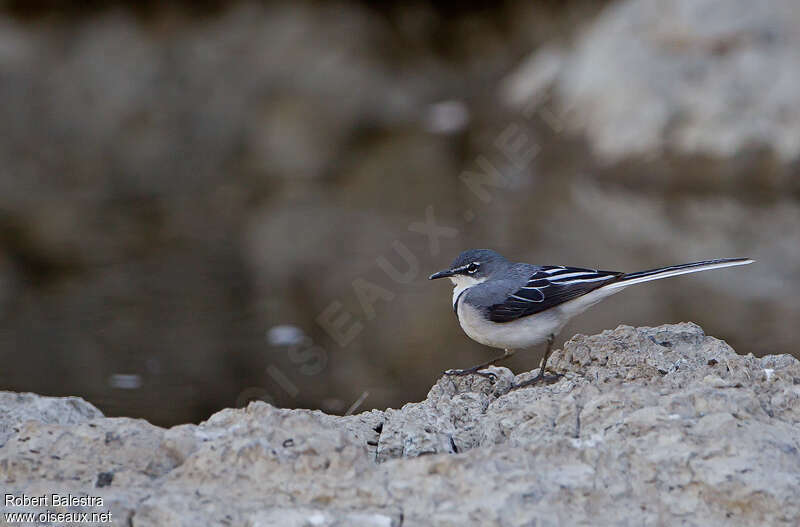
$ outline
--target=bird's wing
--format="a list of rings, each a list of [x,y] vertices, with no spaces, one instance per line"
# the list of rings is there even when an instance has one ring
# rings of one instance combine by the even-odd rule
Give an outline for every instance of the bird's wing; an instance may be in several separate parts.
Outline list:
[[[619,279],[625,273],[558,266],[544,266],[531,275],[526,284],[507,297],[503,302],[492,305],[489,309],[489,317],[492,322],[507,322],[546,310],[569,300],[576,298]]]

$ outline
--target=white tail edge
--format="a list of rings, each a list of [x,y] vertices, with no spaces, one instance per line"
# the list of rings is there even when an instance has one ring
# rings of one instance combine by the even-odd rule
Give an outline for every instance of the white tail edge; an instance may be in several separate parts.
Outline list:
[[[755,260],[747,258],[738,258],[734,259],[726,259],[714,260],[703,262],[697,262],[628,274],[622,277],[620,280],[603,287],[603,289],[613,289],[626,287],[634,284],[686,274],[721,268],[751,264]]]

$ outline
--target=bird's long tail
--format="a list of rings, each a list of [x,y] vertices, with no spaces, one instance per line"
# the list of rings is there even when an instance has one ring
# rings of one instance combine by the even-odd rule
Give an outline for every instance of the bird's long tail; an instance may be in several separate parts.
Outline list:
[[[654,280],[690,273],[733,266],[744,265],[749,264],[755,261],[748,258],[725,258],[684,264],[625,274],[618,280],[604,287],[610,289],[625,287],[638,283]]]

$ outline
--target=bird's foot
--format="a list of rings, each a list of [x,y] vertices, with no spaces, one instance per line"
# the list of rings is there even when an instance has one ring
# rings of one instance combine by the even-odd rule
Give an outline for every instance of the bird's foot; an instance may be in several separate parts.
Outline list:
[[[551,384],[557,382],[564,374],[555,373],[551,375],[544,373],[540,369],[540,372],[534,377],[518,384],[515,384],[510,387],[510,390],[513,390],[525,387],[534,385],[540,382],[544,382],[546,384]]]
[[[450,376],[464,376],[473,374],[478,375],[493,381],[497,379],[496,374],[488,371],[481,371],[488,366],[482,366],[465,369],[450,369],[445,371],[444,374]]]

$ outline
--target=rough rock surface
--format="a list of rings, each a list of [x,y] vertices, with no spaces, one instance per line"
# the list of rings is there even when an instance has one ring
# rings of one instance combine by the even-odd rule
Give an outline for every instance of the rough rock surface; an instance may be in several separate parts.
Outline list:
[[[621,327],[592,336],[577,335],[553,355],[552,368],[564,374],[558,382],[514,391],[508,388],[534,372],[515,377],[507,368],[494,368],[495,381],[477,377],[441,378],[423,402],[407,404],[399,410],[373,411],[341,418],[316,411],[279,409],[259,401],[242,410],[222,410],[203,423],[162,429],[141,420],[102,417],[88,404],[29,395],[4,394],[0,427],[10,435],[0,450],[0,479],[6,491],[16,495],[58,492],[104,497],[118,524],[138,526],[173,525],[389,526],[410,525],[796,525],[800,518],[796,490],[800,484],[800,361],[788,355],[758,357],[737,355],[725,342],[705,335],[700,327],[688,323],[650,328]],[[51,408],[61,408],[59,419],[52,418]]]
[[[50,398],[28,393],[20,393],[0,392],[0,406],[3,410],[2,419],[0,419],[0,448],[4,445],[7,439],[16,433],[18,424],[33,420],[46,424],[56,424],[65,425],[81,423],[104,416],[97,408],[78,397]]]

